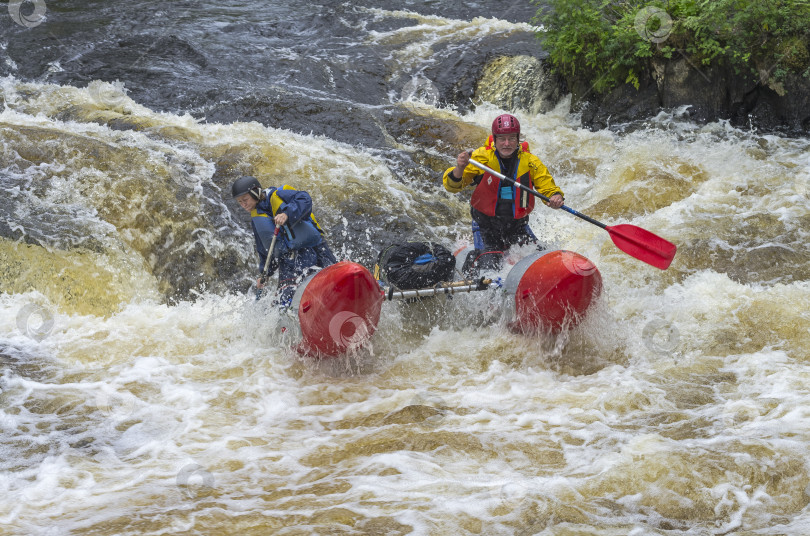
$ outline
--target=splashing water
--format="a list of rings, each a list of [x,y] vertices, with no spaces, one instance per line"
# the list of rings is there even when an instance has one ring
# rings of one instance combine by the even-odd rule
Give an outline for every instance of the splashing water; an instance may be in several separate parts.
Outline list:
[[[699,127],[668,113],[624,133],[582,130],[564,102],[546,113],[519,112],[524,135],[565,192],[567,204],[608,224],[632,223],[674,241],[680,249],[670,270],[658,271],[615,249],[606,233],[561,211],[538,208],[529,219],[533,230],[547,246],[579,252],[595,263],[604,279],[604,297],[581,325],[561,337],[524,337],[504,329],[497,301],[482,293],[386,305],[371,346],[341,359],[318,362],[296,356],[279,331],[279,313],[247,292],[256,269],[247,220],[227,194],[232,177],[251,172],[266,185],[286,183],[309,191],[337,255],[370,264],[388,240],[433,238],[449,246],[469,237],[468,198],[443,192],[436,176],[452,164],[453,150],[482,143],[497,106],[485,103],[466,113],[442,107],[423,78],[412,72],[411,93],[396,92],[386,111],[403,110],[411,124],[405,134],[391,134],[388,149],[248,121],[214,122],[141,104],[123,84],[95,81],[84,88],[3,78],[0,270],[0,465],[0,521],[10,534],[310,533],[397,534],[800,534],[808,532],[808,363],[810,359],[810,260],[808,254],[810,141],[739,131],[722,122]],[[407,43],[394,61],[418,65],[438,41],[452,40],[452,20],[434,14],[402,31],[383,29],[364,38]],[[477,18],[468,24],[487,33],[523,26]],[[412,16],[384,9],[371,15],[394,25]]]

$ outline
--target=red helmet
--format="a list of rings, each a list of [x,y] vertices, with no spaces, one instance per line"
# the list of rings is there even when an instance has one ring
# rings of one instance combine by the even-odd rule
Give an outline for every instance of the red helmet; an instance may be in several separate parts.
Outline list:
[[[495,136],[514,133],[520,135],[520,124],[515,116],[508,114],[502,114],[495,119],[492,124],[492,134]]]

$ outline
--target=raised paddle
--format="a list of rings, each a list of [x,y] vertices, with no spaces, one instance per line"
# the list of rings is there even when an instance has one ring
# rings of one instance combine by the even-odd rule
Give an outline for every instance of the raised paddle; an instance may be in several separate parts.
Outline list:
[[[266,282],[271,258],[273,253],[277,238],[280,231],[280,227],[276,226],[266,258],[266,260],[259,280],[262,285]],[[256,288],[256,298],[259,299],[262,293],[262,288]]]
[[[642,228],[628,224],[623,224],[608,226],[577,211],[563,204],[560,208],[584,220],[608,231],[613,242],[619,249],[632,256],[655,267],[664,270],[669,267],[675,255],[677,248],[674,244]],[[549,201],[548,197],[493,170],[481,163],[471,159],[469,163],[482,170],[511,183],[517,187],[545,201]]]

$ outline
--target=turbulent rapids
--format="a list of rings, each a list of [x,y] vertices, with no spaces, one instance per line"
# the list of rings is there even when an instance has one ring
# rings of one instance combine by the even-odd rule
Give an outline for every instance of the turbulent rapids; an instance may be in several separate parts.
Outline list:
[[[810,140],[688,122],[677,109],[644,122],[595,132],[582,129],[567,102],[527,90],[542,84],[541,55],[528,21],[534,9],[481,1],[461,15],[457,3],[438,1],[425,6],[317,4],[292,7],[273,2],[177,4],[48,2],[44,17],[2,21],[0,84],[0,454],[0,533],[16,535],[271,534],[553,535],[586,534],[808,534],[810,498],[810,255]],[[679,252],[663,271],[618,248],[607,231],[562,211],[538,207],[528,221],[544,250],[529,245],[508,250],[503,268],[466,284],[459,275],[436,297],[398,299],[373,276],[375,260],[388,244],[415,241],[461,250],[472,239],[468,196],[445,193],[440,176],[461,150],[482,144],[494,115],[505,110],[520,115],[524,135],[565,193],[565,203],[609,226],[634,225],[674,242]],[[339,263],[325,270],[340,271],[348,286],[341,291],[313,278],[295,295],[296,318],[255,297],[256,260],[248,218],[229,195],[231,180],[249,173],[267,186],[285,184],[310,192]],[[362,288],[372,315],[340,305],[341,318],[324,324],[317,310]],[[565,281],[572,286],[568,303],[555,294]],[[335,354],[333,359],[310,359],[307,351]],[[528,310],[541,316],[521,326]]]

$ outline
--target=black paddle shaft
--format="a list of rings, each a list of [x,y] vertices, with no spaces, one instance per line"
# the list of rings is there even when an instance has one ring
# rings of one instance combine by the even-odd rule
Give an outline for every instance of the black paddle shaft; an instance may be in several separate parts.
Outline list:
[[[476,167],[497,177],[502,180],[506,180],[520,189],[529,193],[547,202],[550,201],[548,197],[496,171],[475,160],[470,159],[470,163]],[[563,204],[560,208],[601,228],[606,229],[606,225]]]

